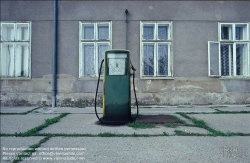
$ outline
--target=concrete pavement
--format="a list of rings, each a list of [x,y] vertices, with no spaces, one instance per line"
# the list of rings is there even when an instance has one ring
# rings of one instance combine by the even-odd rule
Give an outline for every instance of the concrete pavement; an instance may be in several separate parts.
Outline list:
[[[127,125],[113,126],[98,125],[93,107],[80,108],[60,107],[53,108],[47,107],[1,107],[1,162],[14,162],[15,156],[28,149],[36,149],[33,151],[24,153],[23,157],[18,157],[19,162],[114,162],[226,162],[249,162],[250,158],[250,108],[246,105],[232,105],[228,106],[160,106],[140,107],[140,115],[172,115],[178,117],[187,124],[178,124],[175,128],[167,127],[163,125],[157,125],[153,128],[148,128],[144,129],[128,127]],[[195,118],[197,120],[202,120],[206,123],[206,127],[198,126],[192,120],[186,117]],[[52,121],[63,113],[71,113],[54,122]],[[229,136],[216,135],[218,132],[224,133]],[[99,114],[101,117],[102,108],[97,108]],[[135,113],[137,109],[133,108],[131,112]],[[178,113],[185,113],[185,118]],[[45,120],[49,121],[46,124]],[[26,133],[26,135],[21,134]]]

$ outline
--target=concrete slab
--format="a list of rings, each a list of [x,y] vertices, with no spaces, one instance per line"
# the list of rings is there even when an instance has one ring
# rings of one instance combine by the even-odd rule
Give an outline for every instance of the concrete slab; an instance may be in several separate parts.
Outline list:
[[[184,121],[188,124],[193,125],[194,124],[191,120],[187,119],[182,116],[178,114],[169,113],[171,114],[168,115],[172,115],[177,117]]]
[[[1,109],[1,113],[24,113],[28,111],[32,111],[30,110],[34,109],[38,107],[8,107],[2,106],[0,107]]]
[[[191,112],[196,112],[200,113],[203,112],[207,112],[212,113],[210,112],[215,112],[215,110],[211,108],[202,106],[194,107],[192,107],[190,108],[186,106],[178,107],[175,106],[167,107],[166,106],[162,107],[151,106],[146,108],[142,107],[139,106],[139,113],[142,114],[150,114],[154,115],[165,114],[180,112],[190,113]],[[93,107],[78,108],[70,107],[54,107],[56,108],[48,107],[43,107],[39,109],[34,111],[36,113],[65,113],[65,112],[69,113],[73,113],[78,114],[76,113],[91,114],[95,114],[95,108]],[[97,107],[97,111],[100,115],[103,112],[102,109],[103,108]],[[137,111],[136,107],[132,107],[131,109],[132,113],[136,113]]]
[[[176,128],[175,129],[175,130],[179,130],[189,133],[204,134],[209,134],[210,132],[202,128],[194,127],[184,126],[180,126]]]
[[[11,162],[7,160],[12,160],[11,158],[15,155],[22,151],[27,149],[29,146],[37,143],[42,139],[45,137],[1,137],[1,163],[9,163]],[[13,153],[14,155],[12,155]]]
[[[25,115],[1,115],[1,133],[9,134],[13,134],[17,132],[17,133],[21,132],[25,132],[32,128],[36,127],[44,123],[45,119],[52,118],[58,116],[58,114],[29,114]]]
[[[56,108],[48,107],[43,107],[34,111],[36,113],[66,113],[81,114],[79,113],[86,114],[95,114],[95,108],[93,107],[78,108],[72,107],[54,107]],[[102,112],[102,108],[98,107],[97,108],[97,112],[101,114]]]
[[[155,114],[159,115],[160,114],[166,114],[179,112],[190,113],[194,112],[199,113],[205,112],[210,113],[215,112],[217,111],[213,109],[208,107],[191,107],[193,108],[186,107],[159,107],[155,108],[153,107],[151,108],[140,108],[139,111],[140,114],[153,114],[151,115]]]
[[[215,112],[215,110],[213,109],[217,107],[218,106],[161,106],[163,107],[155,106],[139,106],[139,110],[140,114],[163,114],[181,112],[189,113],[191,112],[195,112],[199,113],[204,112],[210,112],[208,113]],[[78,113],[95,114],[94,107],[77,108],[75,107],[54,107],[56,108],[48,107],[41,107],[41,108],[34,111],[36,113],[66,113],[64,112],[73,113]],[[16,107],[2,106],[1,109],[1,113],[24,113],[33,109],[37,107]],[[248,105],[230,105],[226,106],[225,104],[225,107],[220,107],[216,108],[223,111],[250,111],[250,107],[245,107]],[[97,109],[98,113],[102,113],[102,109],[101,107],[97,107]],[[136,114],[136,107],[132,107],[132,112]],[[214,107],[214,108],[210,108],[213,107]]]
[[[144,123],[160,124],[169,123],[180,123],[180,121],[176,120],[177,119],[172,116],[168,115],[138,115],[137,119],[136,120],[136,121]]]
[[[142,129],[135,129],[131,127],[125,126],[127,125],[115,126],[110,126],[100,125],[96,124],[98,121],[95,115],[89,114],[70,114],[72,115],[67,115],[67,116],[60,120],[60,122],[49,126],[38,133],[50,133],[55,134],[53,133],[78,134],[96,134],[108,132],[118,134],[135,134],[133,133],[140,134],[156,135],[163,134],[163,132],[165,132],[171,135],[174,134],[174,130],[179,129],[177,128],[168,128],[164,126],[158,126],[154,128]],[[193,129],[189,128],[190,132],[201,133],[207,133],[207,131],[203,129],[198,129],[200,128]]]
[[[36,163],[50,162],[70,163],[88,162],[86,163],[107,162],[118,162],[122,163],[133,162],[137,163],[142,162],[156,162],[160,163],[171,162],[185,163],[187,162],[198,163],[202,162],[217,163],[217,162],[230,163],[240,162],[243,163],[249,163],[249,156],[250,144],[249,137],[194,137],[170,136],[166,137],[143,137],[117,138],[83,137],[58,137],[52,138],[40,146],[46,150],[40,152],[45,152],[51,149],[49,154],[41,156],[44,160],[37,160]],[[30,161],[21,161],[25,163],[30,163]],[[37,156],[33,156],[34,160]],[[51,161],[47,160],[51,159]]]
[[[227,131],[233,132],[250,133],[250,114],[189,114],[189,116],[204,120],[209,126],[213,128],[224,132],[229,132]]]

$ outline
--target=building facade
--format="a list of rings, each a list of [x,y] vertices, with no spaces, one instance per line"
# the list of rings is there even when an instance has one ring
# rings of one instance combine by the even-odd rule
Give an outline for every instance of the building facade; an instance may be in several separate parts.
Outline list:
[[[53,80],[53,66],[56,66],[57,74],[56,83],[56,106],[93,106],[98,76],[98,71],[105,49],[126,49],[130,51],[131,61],[137,71],[135,83],[139,105],[188,105],[233,104],[243,104],[250,103],[250,2],[246,1],[165,1],[161,0],[147,1],[134,0],[130,1],[59,1],[57,5],[57,65],[53,61],[54,31],[55,19],[54,14],[55,6],[53,1],[1,1],[1,105],[45,105],[50,106],[52,102]],[[101,80],[98,97],[98,105],[102,103],[102,82]],[[135,102],[133,94],[131,103]]]

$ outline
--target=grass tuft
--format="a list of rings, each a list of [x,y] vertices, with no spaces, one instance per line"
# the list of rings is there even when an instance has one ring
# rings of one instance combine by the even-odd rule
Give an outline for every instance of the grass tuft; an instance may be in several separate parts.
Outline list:
[[[163,135],[164,136],[169,136],[169,133],[166,133],[164,130]]]
[[[108,132],[103,132],[105,133],[100,133],[95,136],[100,137],[128,137],[128,135],[124,134],[119,134]]]
[[[129,136],[136,137],[150,137],[152,135],[146,134],[138,134],[134,132],[132,135]]]
[[[203,128],[207,127],[206,123],[202,120],[197,119],[193,117],[191,119],[195,126]]]

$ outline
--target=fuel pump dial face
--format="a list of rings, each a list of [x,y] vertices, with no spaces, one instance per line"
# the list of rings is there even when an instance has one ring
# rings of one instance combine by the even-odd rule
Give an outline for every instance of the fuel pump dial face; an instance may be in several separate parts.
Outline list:
[[[109,75],[125,75],[125,71],[126,65],[125,67],[126,63],[125,65],[126,61],[126,57],[127,58],[125,54],[124,55],[122,54],[109,54],[108,57],[108,63],[109,71]]]
[[[124,75],[125,73],[125,59],[109,59],[109,75]]]

